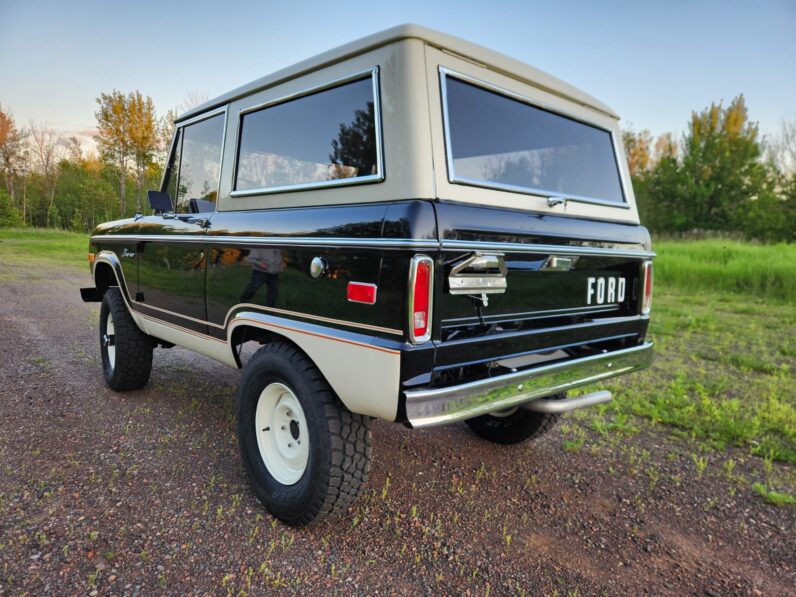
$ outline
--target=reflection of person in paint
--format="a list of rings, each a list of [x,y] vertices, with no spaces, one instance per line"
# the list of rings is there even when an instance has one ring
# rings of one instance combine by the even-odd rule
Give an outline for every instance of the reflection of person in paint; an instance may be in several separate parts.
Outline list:
[[[276,304],[278,289],[278,274],[283,271],[285,266],[281,256],[281,251],[276,249],[253,249],[248,253],[247,260],[252,266],[251,278],[240,298],[240,302],[247,302],[253,298],[259,288],[263,285],[267,285],[266,305],[272,307]]]

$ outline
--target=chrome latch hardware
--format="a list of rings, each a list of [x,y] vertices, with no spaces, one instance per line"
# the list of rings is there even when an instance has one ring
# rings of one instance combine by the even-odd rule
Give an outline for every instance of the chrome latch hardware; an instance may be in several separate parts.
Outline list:
[[[567,198],[562,196],[553,195],[548,197],[547,202],[549,207],[554,207],[562,204],[566,204]]]
[[[480,300],[485,307],[488,303],[487,294],[494,294],[505,293],[507,288],[507,267],[502,253],[490,253],[474,252],[453,266],[448,277],[450,293],[456,295],[471,295]]]

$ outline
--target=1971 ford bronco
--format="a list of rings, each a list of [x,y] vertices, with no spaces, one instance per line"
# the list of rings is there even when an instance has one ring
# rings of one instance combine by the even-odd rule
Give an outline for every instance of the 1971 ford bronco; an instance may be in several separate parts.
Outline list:
[[[568,398],[565,391],[644,368],[651,360],[651,343],[646,340],[652,291],[651,237],[639,222],[616,115],[610,108],[568,84],[515,60],[451,36],[406,24],[349,44],[233,90],[179,117],[160,191],[149,191],[151,214],[98,225],[88,247],[95,287],[82,289],[83,300],[102,302],[99,333],[104,379],[114,391],[138,390],[149,380],[154,348],[179,345],[243,370],[237,405],[237,428],[242,456],[256,494],[271,513],[289,524],[301,525],[347,508],[365,481],[369,469],[371,419],[378,418],[417,428],[462,421],[485,440],[508,445],[538,436],[551,427],[560,413],[611,400],[607,390]],[[263,345],[248,359],[242,346],[249,341]]]

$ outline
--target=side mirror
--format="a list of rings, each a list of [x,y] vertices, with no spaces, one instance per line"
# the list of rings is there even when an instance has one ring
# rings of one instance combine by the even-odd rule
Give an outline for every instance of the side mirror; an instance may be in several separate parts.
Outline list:
[[[168,192],[150,190],[147,192],[150,207],[157,213],[169,213],[173,211],[173,205],[172,200]]]

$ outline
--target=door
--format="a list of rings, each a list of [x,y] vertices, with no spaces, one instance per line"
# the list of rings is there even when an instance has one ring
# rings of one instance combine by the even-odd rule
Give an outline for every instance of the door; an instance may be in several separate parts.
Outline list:
[[[207,334],[205,296],[206,250],[205,234],[211,223],[218,191],[226,111],[222,110],[203,115],[180,126],[175,136],[164,186],[172,198],[175,208],[175,213],[147,216],[140,220],[138,305],[143,312],[169,323]]]

